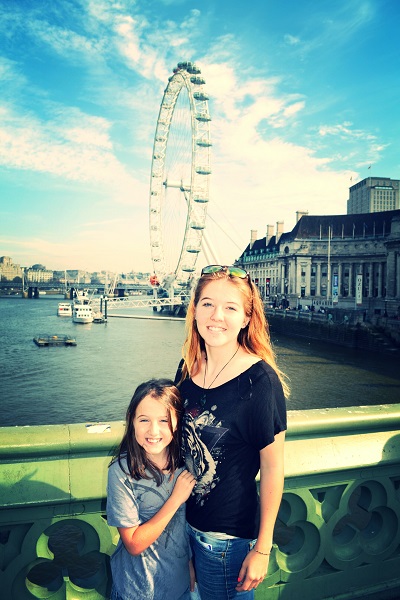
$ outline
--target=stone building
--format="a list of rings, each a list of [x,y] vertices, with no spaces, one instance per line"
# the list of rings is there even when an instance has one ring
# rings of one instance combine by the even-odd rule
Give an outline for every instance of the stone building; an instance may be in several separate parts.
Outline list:
[[[26,268],[25,271],[25,282],[30,283],[46,283],[53,280],[53,270],[48,270],[44,268]]]
[[[14,264],[11,258],[3,255],[0,259],[0,279],[9,281],[13,281],[17,277],[22,279],[23,271],[19,264]]]
[[[282,221],[277,223],[275,234],[273,226],[267,226],[267,235],[259,240],[256,232],[252,231],[250,242],[236,263],[246,269],[257,285],[263,298],[275,306],[296,308],[300,305],[304,307],[335,306],[343,308],[355,308],[381,311],[390,309],[392,313],[397,314],[400,298],[400,210],[352,215],[310,216],[306,213],[297,213],[298,220],[293,230],[285,234]]]

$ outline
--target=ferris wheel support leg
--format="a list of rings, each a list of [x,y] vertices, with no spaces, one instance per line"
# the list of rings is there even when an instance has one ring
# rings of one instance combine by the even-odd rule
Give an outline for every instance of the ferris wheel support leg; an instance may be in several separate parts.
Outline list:
[[[205,230],[202,239],[202,248],[205,256],[209,264],[220,264],[220,261],[215,250],[211,244],[207,234]],[[211,262],[210,259],[210,255],[211,257]]]

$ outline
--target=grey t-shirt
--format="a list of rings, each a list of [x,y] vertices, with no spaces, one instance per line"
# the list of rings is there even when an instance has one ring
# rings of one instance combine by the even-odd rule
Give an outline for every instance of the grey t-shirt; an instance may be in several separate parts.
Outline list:
[[[189,568],[189,544],[186,532],[185,503],[178,510],[158,539],[138,556],[130,555],[120,539],[114,553],[111,558],[111,566],[113,583],[119,595],[128,600],[175,600],[181,597],[190,586]],[[126,528],[142,524],[158,512],[170,495],[177,477],[183,469],[176,470],[172,481],[166,475],[159,488],[153,479],[135,481],[121,469],[117,461],[110,466],[108,474],[107,499],[107,521],[110,526]],[[126,462],[122,461],[123,467],[127,471]]]

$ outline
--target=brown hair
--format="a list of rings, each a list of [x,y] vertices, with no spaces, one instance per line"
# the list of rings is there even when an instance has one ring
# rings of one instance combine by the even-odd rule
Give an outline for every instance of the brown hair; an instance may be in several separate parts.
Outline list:
[[[269,327],[265,316],[264,307],[258,289],[248,276],[244,279],[232,275],[223,270],[210,274],[204,274],[200,277],[188,306],[186,320],[186,338],[183,348],[184,364],[182,370],[182,380],[187,376],[193,376],[197,374],[200,368],[202,351],[206,351],[203,338],[199,334],[195,318],[195,311],[205,286],[210,282],[222,279],[228,281],[241,292],[244,303],[244,312],[249,321],[248,325],[240,330],[238,337],[238,343],[251,354],[256,356],[263,360],[275,370],[282,384],[285,395],[289,396],[289,387],[286,381],[286,377],[277,365],[276,360],[269,333]]]
[[[167,410],[169,428],[172,435],[172,439],[168,447],[168,461],[166,467],[172,474],[180,465],[180,423],[183,413],[183,405],[179,390],[170,379],[152,379],[141,384],[136,388],[127,410],[125,432],[117,452],[110,465],[118,460],[121,469],[135,480],[154,478],[158,486],[163,482],[163,472],[150,460],[145,451],[137,442],[134,427],[134,419],[138,405],[147,396],[151,396],[160,402]],[[175,413],[177,420],[177,428],[173,431],[171,416],[171,412]],[[125,471],[121,461],[126,458],[129,474]],[[146,474],[146,469],[151,475]]]

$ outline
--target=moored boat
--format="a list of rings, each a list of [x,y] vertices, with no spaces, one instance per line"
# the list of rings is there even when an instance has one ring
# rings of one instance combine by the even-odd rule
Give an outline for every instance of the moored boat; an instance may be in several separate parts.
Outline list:
[[[101,312],[96,312],[98,313],[94,313],[93,318],[93,322],[96,323],[105,323],[106,321],[105,315]]]
[[[60,316],[64,316],[71,317],[72,315],[72,306],[70,303],[60,302],[59,304],[58,302],[57,315]]]
[[[78,323],[89,323],[93,322],[93,312],[92,308],[90,304],[80,304],[74,303],[73,310],[72,318],[73,322]]]

